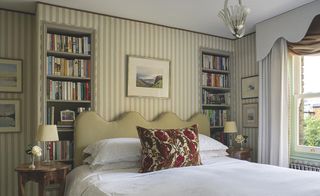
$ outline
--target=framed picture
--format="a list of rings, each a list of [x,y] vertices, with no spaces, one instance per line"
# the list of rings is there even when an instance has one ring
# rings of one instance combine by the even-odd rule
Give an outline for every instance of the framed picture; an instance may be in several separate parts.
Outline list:
[[[61,122],[73,122],[75,119],[75,112],[70,110],[62,110],[61,112],[60,110]]]
[[[20,130],[20,100],[0,100],[0,132],[19,132]]]
[[[22,60],[21,60],[20,60],[0,59],[0,92],[21,92],[22,90]]]
[[[169,98],[169,90],[170,68],[170,61],[166,60],[154,59],[137,57],[133,56],[128,56],[128,74],[127,95],[130,96],[153,97]]]
[[[258,126],[258,103],[250,103],[248,104],[243,104],[242,113],[243,111],[242,115],[243,123],[243,127],[253,128],[257,128]]]
[[[243,99],[254,98],[258,98],[259,94],[259,77],[256,75],[257,76],[253,76],[242,78],[241,85],[242,100]]]

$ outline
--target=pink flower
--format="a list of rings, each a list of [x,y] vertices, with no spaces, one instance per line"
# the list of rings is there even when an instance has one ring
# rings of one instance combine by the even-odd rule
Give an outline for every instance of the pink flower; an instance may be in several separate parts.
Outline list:
[[[180,167],[184,161],[184,157],[181,155],[179,155],[176,159],[174,165],[174,167]]]
[[[157,131],[156,130],[155,135],[159,140],[163,141],[167,141],[168,139],[168,138],[167,134],[163,131],[159,131],[161,130]]]
[[[184,135],[191,140],[194,140],[195,138],[195,134],[191,131],[187,129],[188,130],[183,131]]]

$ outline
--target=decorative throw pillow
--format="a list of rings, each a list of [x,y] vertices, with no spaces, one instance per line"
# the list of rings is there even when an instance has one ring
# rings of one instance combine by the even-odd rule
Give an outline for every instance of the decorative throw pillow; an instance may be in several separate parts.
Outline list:
[[[140,172],[148,172],[177,167],[193,166],[200,165],[201,163],[199,152],[199,148],[198,129],[197,124],[189,127],[178,129],[148,129],[140,127],[137,127],[138,133],[142,147],[142,155],[141,160],[142,162]]]

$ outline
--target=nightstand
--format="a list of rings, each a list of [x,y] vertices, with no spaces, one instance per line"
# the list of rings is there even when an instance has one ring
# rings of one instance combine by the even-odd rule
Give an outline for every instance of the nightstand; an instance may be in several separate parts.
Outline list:
[[[38,183],[38,196],[42,196],[45,195],[44,191],[45,191],[44,187],[50,184],[59,184],[59,195],[62,196],[64,195],[65,181],[66,176],[69,170],[70,166],[60,162],[51,162],[51,163],[47,165],[41,162],[36,162],[36,168],[34,169],[29,168],[29,164],[22,164],[17,167],[16,167],[15,171],[17,171],[18,175],[18,190],[19,196],[23,196],[25,195],[24,191],[24,187],[27,182],[30,181],[34,181]]]
[[[251,149],[249,148],[243,148],[241,151],[239,147],[233,147],[228,149],[227,148],[227,152],[231,155],[229,155],[230,157],[238,159],[243,160],[251,161]]]

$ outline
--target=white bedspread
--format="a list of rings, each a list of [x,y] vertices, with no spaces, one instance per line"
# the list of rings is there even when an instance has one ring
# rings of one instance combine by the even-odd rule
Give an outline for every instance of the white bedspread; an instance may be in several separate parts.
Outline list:
[[[142,174],[137,172],[138,169],[129,169],[102,171],[96,171],[92,170],[87,166],[81,166],[73,170],[67,177],[67,183],[66,196],[73,196],[139,196],[223,196],[320,196],[320,172],[301,171],[259,164],[242,161],[225,157],[215,157],[200,166],[177,168]]]

